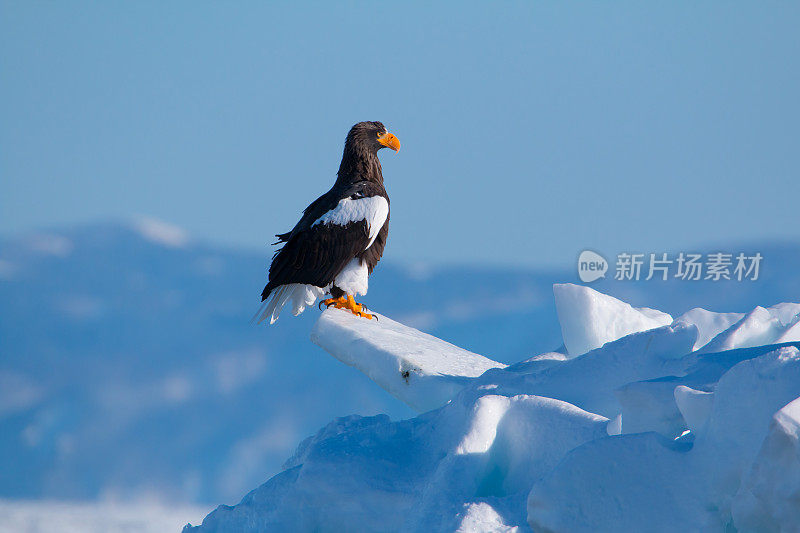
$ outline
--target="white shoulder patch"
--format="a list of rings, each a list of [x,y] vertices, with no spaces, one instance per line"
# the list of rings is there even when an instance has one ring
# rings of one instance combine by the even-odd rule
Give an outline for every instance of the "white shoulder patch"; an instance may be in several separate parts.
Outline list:
[[[389,203],[383,196],[376,196],[354,199],[348,197],[340,200],[337,206],[320,217],[313,223],[312,227],[318,224],[332,224],[344,226],[351,222],[366,221],[370,239],[365,249],[371,246],[385,223],[389,213]]]

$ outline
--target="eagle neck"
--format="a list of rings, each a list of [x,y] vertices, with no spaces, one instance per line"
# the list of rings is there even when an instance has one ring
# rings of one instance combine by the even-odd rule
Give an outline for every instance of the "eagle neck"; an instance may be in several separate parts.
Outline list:
[[[337,176],[337,184],[350,183],[367,180],[383,184],[382,170],[381,165],[376,152],[369,150],[357,147],[346,146]]]

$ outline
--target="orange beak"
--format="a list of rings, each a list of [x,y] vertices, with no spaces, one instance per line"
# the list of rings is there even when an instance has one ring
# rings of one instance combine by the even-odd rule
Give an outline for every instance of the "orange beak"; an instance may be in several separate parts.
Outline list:
[[[384,146],[388,147],[397,152],[400,148],[400,143],[396,136],[391,133],[386,133],[378,137],[378,142]]]

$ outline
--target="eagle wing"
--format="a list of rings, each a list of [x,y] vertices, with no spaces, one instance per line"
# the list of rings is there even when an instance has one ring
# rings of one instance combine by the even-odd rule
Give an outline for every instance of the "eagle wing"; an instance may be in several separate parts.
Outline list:
[[[304,211],[304,215],[292,231],[278,236],[279,240],[286,243],[275,254],[269,270],[269,281],[262,293],[262,301],[267,299],[272,291],[281,285],[300,284],[328,287],[352,258],[365,255],[365,259],[372,258],[365,252],[380,239],[379,247],[382,251],[386,238],[389,209],[388,201],[383,195],[370,193],[375,192],[361,184],[356,184],[343,191],[330,191],[315,201]],[[375,265],[368,261],[370,273]]]

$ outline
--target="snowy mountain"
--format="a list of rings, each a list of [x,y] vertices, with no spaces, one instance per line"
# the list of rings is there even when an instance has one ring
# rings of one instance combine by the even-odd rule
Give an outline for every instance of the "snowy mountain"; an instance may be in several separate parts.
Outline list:
[[[233,507],[222,505],[188,533],[279,531],[795,531],[800,518],[800,304],[785,303],[735,316],[695,308],[674,320],[654,309],[639,309],[583,286],[558,285],[554,294],[567,350],[544,354],[510,366],[471,353],[380,316],[380,322],[366,321],[334,308],[322,313],[311,338],[336,358],[359,369],[388,392],[423,414],[395,423],[385,416],[338,418],[302,443],[280,472]]]
[[[249,489],[276,473],[298,443],[334,418],[348,415],[409,417],[415,412],[355,369],[343,365],[307,340],[318,313],[313,310],[296,319],[287,315],[269,329],[250,324],[263,284],[269,249],[249,252],[195,242],[179,229],[155,220],[143,219],[129,224],[108,223],[22,235],[0,241],[0,472],[0,498],[119,499],[234,503]],[[512,364],[558,348],[563,343],[551,284],[577,281],[576,272],[534,271],[506,268],[400,266],[385,262],[374,273],[366,303],[402,323],[463,347],[454,351],[481,354],[494,365]],[[800,245],[759,247],[766,260],[761,280],[750,284],[599,281],[592,286],[637,306],[650,305],[676,316],[690,307],[745,313],[760,304],[773,305],[799,294]]]

